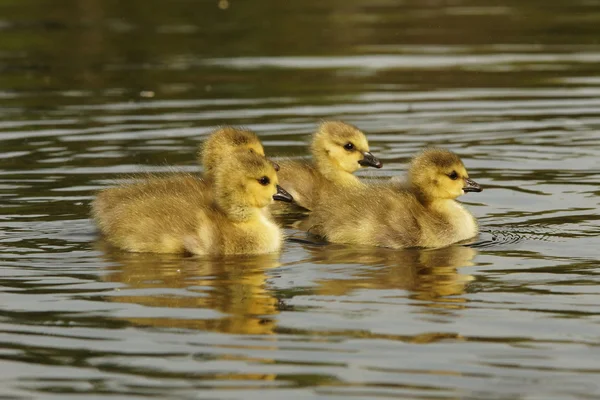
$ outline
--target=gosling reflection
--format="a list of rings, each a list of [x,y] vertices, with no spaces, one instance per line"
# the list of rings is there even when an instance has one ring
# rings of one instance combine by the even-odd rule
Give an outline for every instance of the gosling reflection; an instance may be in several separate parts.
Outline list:
[[[108,268],[112,271],[103,278],[108,281],[120,282],[128,286],[121,291],[133,293],[106,297],[109,301],[138,304],[149,307],[166,308],[191,308],[217,311],[224,314],[222,318],[206,319],[178,318],[175,313],[165,317],[129,317],[125,319],[135,324],[157,327],[180,328],[243,334],[271,334],[275,327],[275,319],[270,317],[278,314],[278,300],[265,289],[267,275],[265,270],[279,266],[278,255],[268,255],[231,257],[216,259],[186,258],[177,255],[161,254],[140,254],[121,252],[102,243],[98,244],[107,259],[119,265]],[[136,290],[143,294],[137,295]]]
[[[307,249],[313,257],[308,261],[317,264],[348,264],[348,274],[352,275],[347,279],[328,279],[320,281],[317,293],[325,295],[344,295],[356,289],[398,289],[414,291],[414,298],[422,300],[434,300],[449,296],[455,296],[463,294],[468,283],[474,279],[471,275],[460,274],[456,268],[472,265],[472,261],[477,252],[474,248],[456,245],[438,249],[416,249],[398,250],[366,247],[362,248],[351,248],[347,246],[333,245],[329,245],[321,247],[311,247]],[[465,302],[460,298],[445,298],[441,300],[447,304]],[[354,267],[353,273],[349,271]]]

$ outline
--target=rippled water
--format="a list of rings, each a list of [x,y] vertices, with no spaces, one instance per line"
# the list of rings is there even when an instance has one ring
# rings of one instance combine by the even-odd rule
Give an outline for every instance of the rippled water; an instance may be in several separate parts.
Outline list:
[[[191,398],[222,399],[341,398],[587,399],[600,397],[600,301],[598,200],[600,176],[600,1],[391,1],[351,0],[287,2],[252,1],[100,1],[56,2],[25,0],[0,3],[0,198],[1,362],[0,393],[2,398]],[[195,146],[218,124],[244,125],[259,132],[269,155],[307,156],[306,143],[318,120],[340,118],[363,128],[385,168],[360,172],[375,177],[400,175],[411,155],[428,143],[450,148],[462,156],[471,174],[486,190],[462,198],[479,220],[483,231],[475,244],[428,251],[356,248],[311,242],[286,219],[288,240],[282,255],[209,261],[173,256],[122,254],[104,246],[87,214],[95,190],[112,185],[127,174],[143,171],[199,170],[194,161]]]

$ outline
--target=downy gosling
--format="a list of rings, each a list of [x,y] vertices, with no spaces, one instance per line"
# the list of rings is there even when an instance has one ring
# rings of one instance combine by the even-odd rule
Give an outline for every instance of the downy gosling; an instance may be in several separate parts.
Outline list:
[[[224,159],[231,157],[232,153],[239,151],[244,151],[265,157],[264,149],[257,135],[252,131],[226,126],[214,130],[200,147],[197,154],[197,160],[204,166],[204,174],[196,177],[186,173],[173,173],[160,179],[155,176],[150,176],[144,181],[144,185],[126,184],[104,190],[94,203],[97,210],[107,210],[116,205],[121,201],[136,195],[146,196],[148,191],[179,191],[188,184],[198,188],[203,187],[204,195],[207,199],[212,195],[212,184],[214,180],[214,171]],[[276,170],[280,169],[278,164],[271,162]]]
[[[281,229],[261,210],[275,200],[292,201],[292,197],[278,185],[277,175],[272,164],[260,155],[242,151],[238,151],[221,160],[214,170],[214,181],[211,194],[207,194],[204,183],[191,175],[179,179],[175,185],[169,178],[153,178],[124,187],[130,194],[121,197],[120,201],[109,208],[103,207],[107,202],[105,196],[110,197],[110,189],[100,192],[92,204],[92,214],[101,232],[109,243],[121,249],[132,252],[173,253],[190,253],[200,255],[260,254],[276,252],[280,249],[283,239]]]
[[[460,204],[455,199],[467,192],[481,192],[482,188],[470,178],[460,158],[450,151],[437,149],[427,149],[415,157],[410,163],[406,185],[402,187],[392,184],[372,184],[358,190],[338,190],[322,201],[312,213],[309,219],[310,231],[323,237],[331,242],[386,247],[398,249],[416,247],[434,248],[441,247],[472,238],[478,234],[478,226],[474,217]]]
[[[321,124],[313,137],[311,147],[313,162],[291,160],[279,161],[281,169],[278,174],[281,183],[293,196],[296,204],[308,210],[312,210],[327,190],[333,186],[345,188],[360,187],[364,185],[353,173],[362,167],[369,167],[381,168],[382,164],[369,150],[369,145],[364,133],[354,126],[340,121],[328,121]]]

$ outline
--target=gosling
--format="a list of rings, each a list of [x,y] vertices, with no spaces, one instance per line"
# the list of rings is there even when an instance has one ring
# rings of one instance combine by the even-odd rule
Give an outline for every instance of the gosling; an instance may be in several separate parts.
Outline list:
[[[186,173],[174,173],[160,179],[155,176],[148,176],[145,180],[144,185],[136,185],[124,184],[120,186],[107,189],[97,198],[95,203],[98,210],[107,210],[117,204],[123,199],[130,198],[137,195],[146,196],[148,191],[175,190],[190,185],[203,188],[205,197],[212,195],[212,184],[214,180],[214,171],[220,164],[222,160],[232,156],[230,155],[237,151],[244,151],[265,157],[264,149],[258,137],[254,132],[233,127],[226,126],[215,130],[201,145],[197,154],[197,160],[204,166],[204,174],[196,177]],[[277,171],[280,167],[271,161]]]
[[[132,252],[171,253],[189,253],[208,256],[242,254],[258,254],[278,252],[284,238],[279,227],[261,210],[275,200],[292,202],[292,197],[279,186],[275,169],[263,156],[247,152],[239,151],[220,161],[214,170],[213,193],[207,193],[204,183],[191,175],[183,176],[175,183],[167,178],[150,178],[142,182],[130,185],[126,189],[130,191],[111,207],[105,207],[110,197],[110,189],[100,192],[92,204],[92,215],[101,232],[109,243],[121,249]]]
[[[462,161],[456,154],[446,150],[427,149],[412,159],[409,168],[406,185],[400,187],[394,184],[373,184],[358,190],[339,190],[324,199],[312,213],[309,220],[310,231],[323,237],[331,242],[386,247],[398,249],[416,247],[432,248],[443,247],[472,238],[478,234],[478,226],[474,217],[460,204],[454,200],[466,192],[481,192],[482,188],[474,181],[470,179]]]
[[[279,161],[281,169],[278,174],[281,183],[294,197],[296,204],[311,211],[332,185],[345,189],[365,186],[353,173],[362,167],[369,167],[381,168],[382,164],[369,150],[369,145],[364,133],[354,126],[340,121],[328,121],[321,124],[312,139],[311,150],[313,157],[313,162],[291,160]]]

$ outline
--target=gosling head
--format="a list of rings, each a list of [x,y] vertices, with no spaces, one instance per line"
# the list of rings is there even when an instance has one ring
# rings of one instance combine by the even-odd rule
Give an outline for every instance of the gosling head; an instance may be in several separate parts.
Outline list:
[[[377,168],[381,168],[382,164],[369,150],[369,145],[365,136],[359,129],[352,125],[339,121],[328,121],[321,124],[318,129],[313,138],[312,147],[312,151],[317,163],[321,165],[333,165],[335,169],[340,169],[351,174],[362,167],[370,166]]]
[[[233,127],[226,126],[215,130],[204,143],[198,153],[198,160],[204,167],[206,176],[212,177],[216,166],[224,159],[229,157],[231,153],[236,151],[241,150],[256,154],[265,157],[264,149],[258,137],[254,132]],[[277,172],[279,169],[279,165],[271,161]]]
[[[412,186],[417,189],[424,200],[429,201],[441,199],[454,199],[462,195],[466,192],[481,192],[482,189],[479,184],[469,178],[467,171],[463,163],[459,157],[451,151],[439,149],[426,149],[412,160],[409,169],[409,180]]]
[[[274,166],[262,156],[244,150],[240,150],[230,155],[215,168],[215,198],[218,205],[234,218],[242,220],[251,215],[251,210],[265,207],[275,200],[289,202],[293,200],[292,196],[279,186],[276,172]]]

